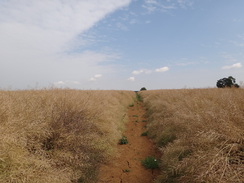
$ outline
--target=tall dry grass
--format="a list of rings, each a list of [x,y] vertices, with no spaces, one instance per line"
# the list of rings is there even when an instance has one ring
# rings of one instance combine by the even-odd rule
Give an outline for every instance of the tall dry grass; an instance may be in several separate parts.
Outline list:
[[[15,91],[0,91],[0,182],[7,183],[72,183],[95,182],[97,171],[99,164],[108,159],[114,152],[114,148],[118,140],[121,136],[124,125],[127,119],[126,110],[128,105],[132,103],[134,99],[134,92],[126,91],[88,91],[70,90],[49,89],[45,90]]]
[[[210,182],[235,183],[244,182],[244,89],[182,89],[180,90],[169,90],[147,91],[140,92],[147,108],[147,115],[149,119],[148,134],[156,143],[159,146],[162,153],[161,164],[161,174],[156,182]]]

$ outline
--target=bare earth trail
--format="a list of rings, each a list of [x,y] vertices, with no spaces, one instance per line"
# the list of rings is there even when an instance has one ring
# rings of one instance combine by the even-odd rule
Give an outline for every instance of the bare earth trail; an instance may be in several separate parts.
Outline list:
[[[152,142],[145,136],[141,136],[142,133],[146,131],[145,127],[147,123],[146,119],[144,117],[145,110],[144,109],[141,102],[135,102],[134,106],[129,108],[128,113],[129,117],[129,121],[126,125],[126,129],[124,133],[128,140],[128,144],[124,145],[117,145],[118,153],[114,159],[108,164],[101,166],[98,178],[98,183],[152,183],[159,173],[159,170],[155,169],[156,170],[145,169],[141,164],[141,160],[145,159],[148,156],[153,156],[157,158],[160,156]]]

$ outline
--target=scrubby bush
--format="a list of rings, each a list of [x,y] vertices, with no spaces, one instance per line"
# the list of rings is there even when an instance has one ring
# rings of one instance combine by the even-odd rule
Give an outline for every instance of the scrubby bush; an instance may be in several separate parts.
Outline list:
[[[151,156],[146,157],[143,161],[142,159],[142,165],[147,169],[155,169],[159,167],[159,165],[158,161],[155,157]]]
[[[121,145],[126,144],[128,144],[128,141],[126,136],[123,136],[119,141],[120,146]]]
[[[139,102],[143,102],[143,98],[141,96],[139,92],[136,92],[136,100]]]
[[[235,78],[234,78],[231,76],[227,77],[229,78],[223,78],[217,81],[216,86],[219,88],[221,88],[230,87],[228,88],[232,87],[239,88],[239,85],[234,82],[236,82]]]

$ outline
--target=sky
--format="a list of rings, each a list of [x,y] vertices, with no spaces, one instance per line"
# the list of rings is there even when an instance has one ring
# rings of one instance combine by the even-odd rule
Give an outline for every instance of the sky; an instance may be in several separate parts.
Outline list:
[[[0,89],[10,89],[14,90],[25,89],[37,89],[53,87],[62,88],[104,90],[138,90],[143,87],[150,89],[171,89],[216,87],[217,80],[229,76],[233,76],[238,84],[244,82],[244,0],[110,0],[0,0]]]

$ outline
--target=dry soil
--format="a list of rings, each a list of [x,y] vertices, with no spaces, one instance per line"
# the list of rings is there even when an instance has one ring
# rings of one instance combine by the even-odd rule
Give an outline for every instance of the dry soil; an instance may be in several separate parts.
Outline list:
[[[147,120],[144,115],[145,111],[141,102],[135,102],[134,106],[129,108],[128,113],[129,117],[129,121],[126,125],[126,129],[124,133],[128,140],[128,144],[122,145],[118,144],[117,149],[118,147],[118,152],[114,159],[106,165],[102,165],[100,169],[98,179],[98,183],[152,183],[153,181],[159,173],[159,169],[150,170],[152,169],[145,169],[140,162],[148,156],[153,156],[157,158],[160,157],[159,153],[156,149],[153,143],[145,136],[141,136],[142,133],[146,131]]]

